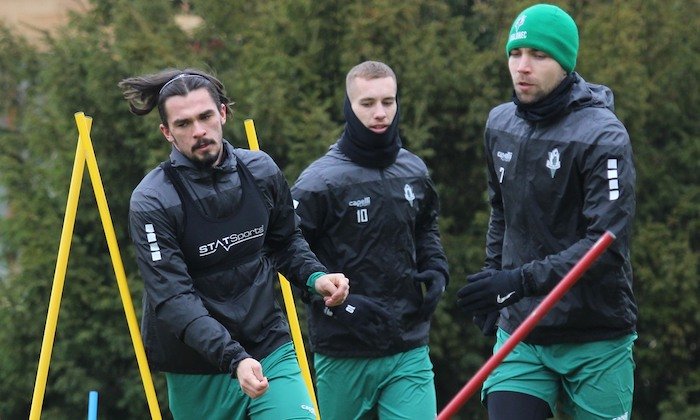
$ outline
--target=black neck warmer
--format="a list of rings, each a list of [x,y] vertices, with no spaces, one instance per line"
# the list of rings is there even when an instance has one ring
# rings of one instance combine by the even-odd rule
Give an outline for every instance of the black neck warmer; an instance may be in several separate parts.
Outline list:
[[[367,128],[357,117],[352,109],[350,101],[346,95],[344,105],[344,115],[346,119],[346,124],[344,132],[338,143],[341,151],[353,162],[361,166],[375,168],[385,168],[394,163],[401,147],[401,141],[398,134],[399,108],[397,98],[397,110],[393,121],[384,133],[378,134]]]
[[[513,97],[513,102],[517,105],[516,112],[517,116],[524,119],[529,122],[536,123],[552,120],[564,114],[569,100],[569,96],[573,85],[578,79],[574,72],[566,76],[562,82],[551,92],[545,97],[534,103],[528,104],[524,104],[519,101],[514,92]]]

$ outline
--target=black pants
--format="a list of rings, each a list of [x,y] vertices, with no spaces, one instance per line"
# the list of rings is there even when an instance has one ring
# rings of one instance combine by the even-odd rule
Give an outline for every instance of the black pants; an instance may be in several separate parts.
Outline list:
[[[487,394],[487,404],[489,420],[542,420],[552,417],[553,415],[547,402],[539,398],[527,394],[507,391],[498,391]]]

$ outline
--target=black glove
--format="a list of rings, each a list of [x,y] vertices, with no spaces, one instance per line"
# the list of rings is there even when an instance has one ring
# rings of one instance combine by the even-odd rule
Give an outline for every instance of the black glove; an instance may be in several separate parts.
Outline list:
[[[390,326],[391,315],[386,309],[366,296],[351,293],[347,297],[344,303],[336,307],[324,307],[324,313],[334,318],[347,327],[352,334],[364,341],[374,338],[386,339],[389,337],[388,330]]]
[[[497,329],[497,323],[500,315],[499,311],[494,311],[486,314],[475,315],[473,318],[473,322],[481,331],[484,336],[495,336]]]
[[[423,297],[423,302],[418,311],[418,315],[423,319],[428,320],[434,312],[445,290],[446,280],[443,274],[438,271],[429,269],[418,273],[414,276],[414,281],[418,283],[424,283],[426,286],[426,290]]]
[[[490,269],[471,275],[467,277],[468,284],[460,289],[457,294],[458,298],[457,303],[463,311],[469,314],[480,315],[495,311],[519,301],[523,296],[524,292],[522,275],[522,271],[519,267],[518,269],[498,271]]]

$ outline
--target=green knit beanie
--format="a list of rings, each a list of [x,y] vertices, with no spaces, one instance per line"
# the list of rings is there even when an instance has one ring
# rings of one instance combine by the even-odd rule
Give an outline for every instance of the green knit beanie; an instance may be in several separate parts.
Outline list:
[[[518,48],[532,48],[545,52],[561,65],[563,69],[569,73],[575,69],[579,44],[578,29],[573,19],[563,10],[557,6],[546,4],[537,4],[522,11],[512,24],[506,46],[506,55],[509,56],[511,50]]]

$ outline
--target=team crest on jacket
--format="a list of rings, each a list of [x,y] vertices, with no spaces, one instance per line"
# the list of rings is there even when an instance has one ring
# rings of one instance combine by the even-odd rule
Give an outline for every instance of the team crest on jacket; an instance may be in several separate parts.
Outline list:
[[[411,186],[409,184],[405,184],[404,189],[404,195],[407,201],[408,201],[412,208],[413,207],[413,203],[415,199],[415,196]]]
[[[550,169],[550,173],[552,178],[554,178],[556,171],[561,167],[559,151],[556,148],[549,152],[548,153],[548,158],[546,163],[546,167]]]

